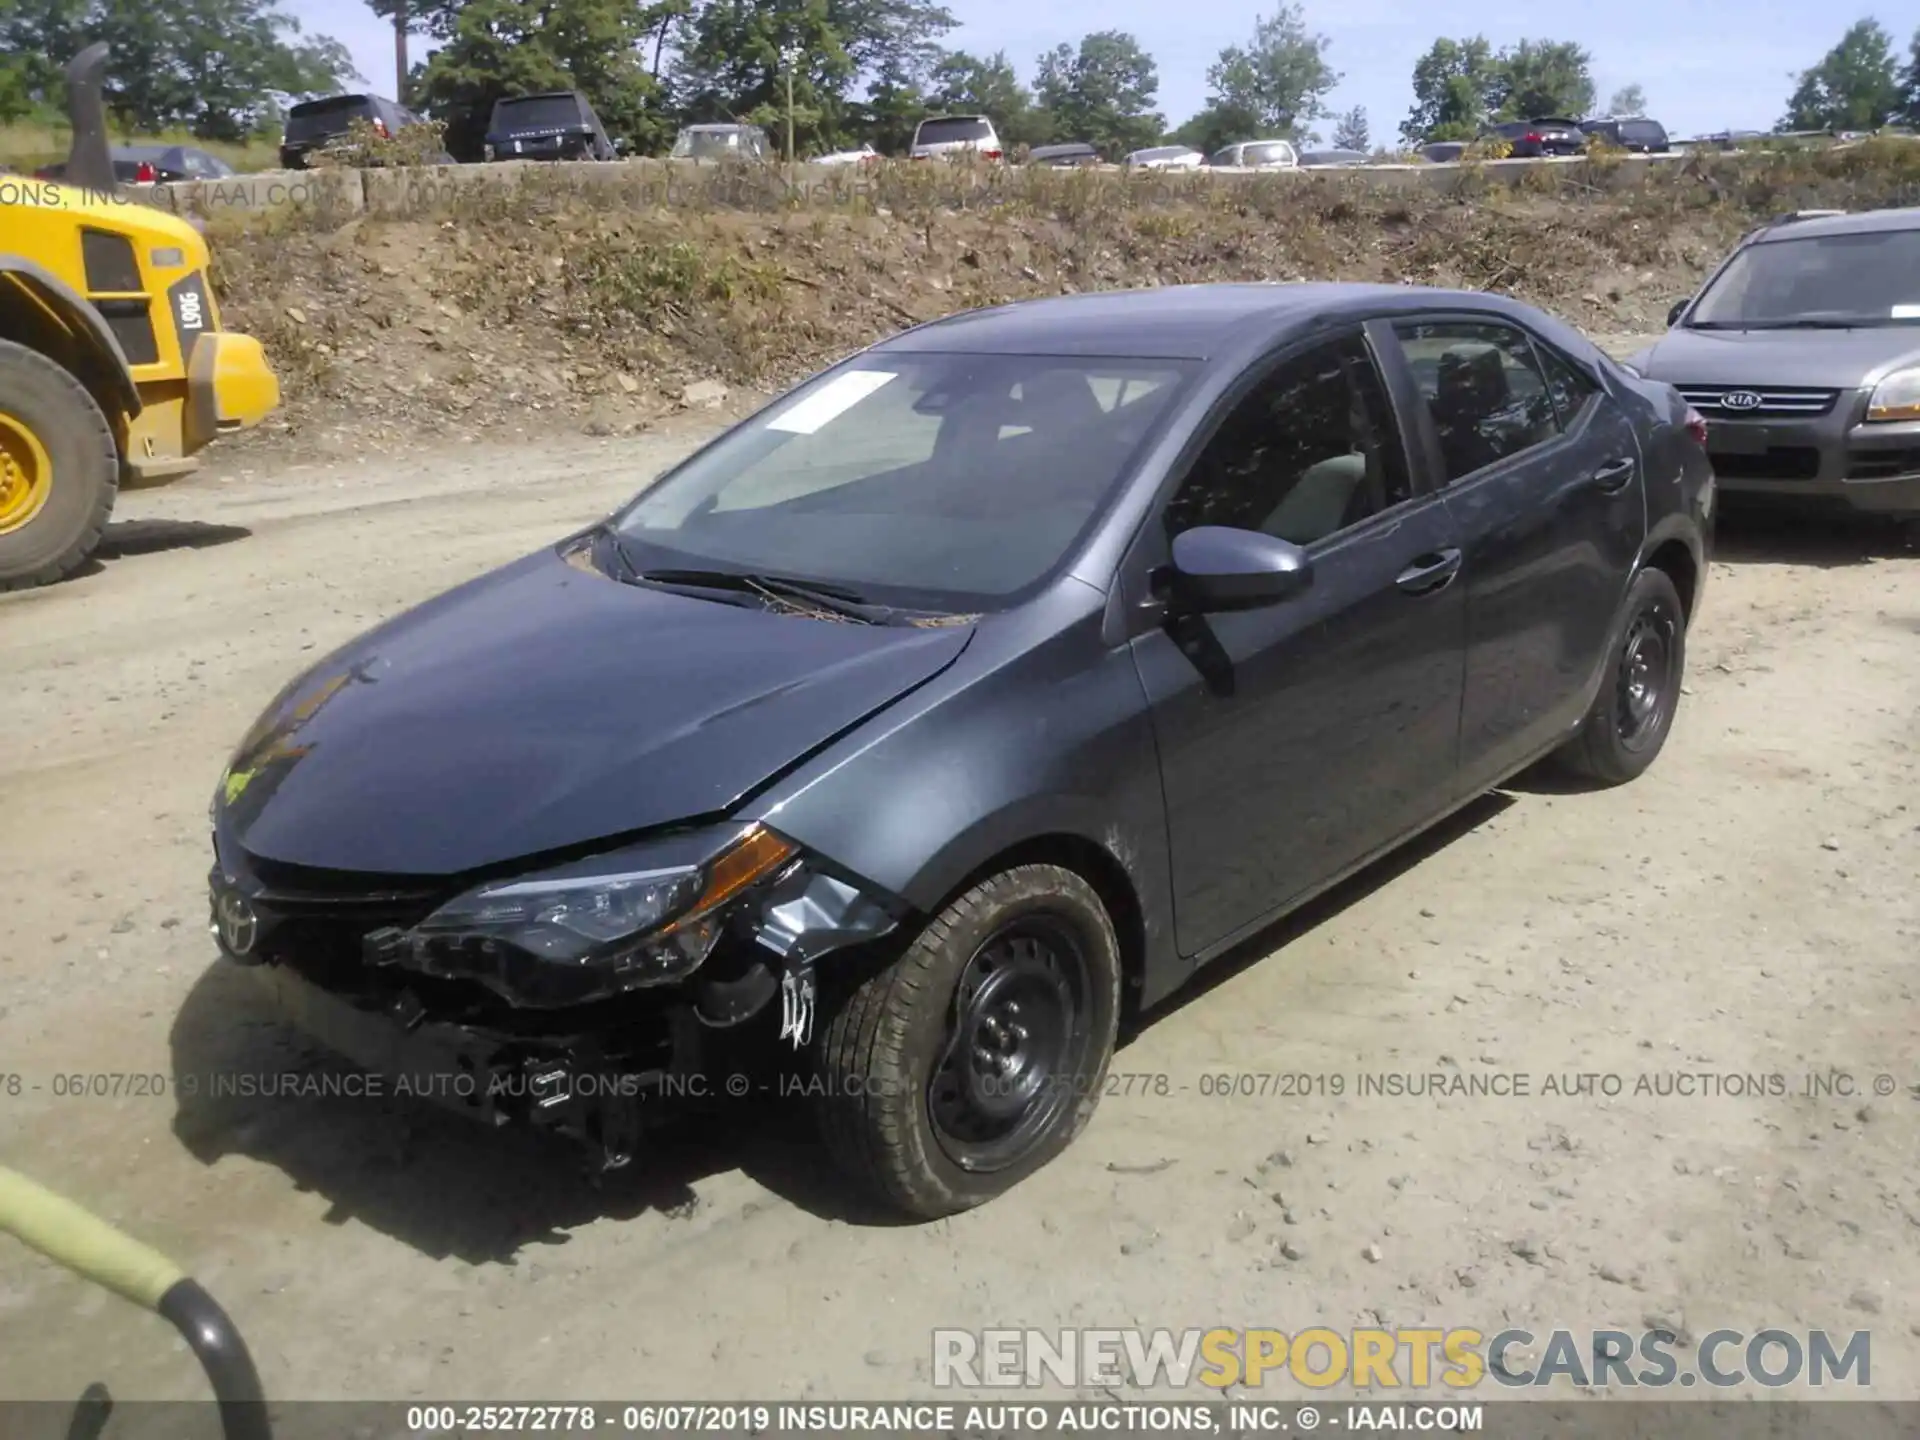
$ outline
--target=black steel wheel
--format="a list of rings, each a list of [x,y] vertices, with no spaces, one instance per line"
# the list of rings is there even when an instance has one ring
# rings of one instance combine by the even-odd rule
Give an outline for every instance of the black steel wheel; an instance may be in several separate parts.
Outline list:
[[[1630,586],[1604,680],[1582,727],[1558,755],[1562,763],[1580,775],[1605,785],[1627,783],[1649,768],[1667,741],[1678,709],[1684,675],[1687,616],[1672,578],[1660,570],[1642,570]]]
[[[1092,1116],[1112,1052],[1118,1021],[1121,963],[1113,924],[1092,885],[1073,871],[1050,865],[1025,865],[1001,872],[973,887],[935,917],[897,959],[832,1005],[819,1050],[822,1132],[840,1167],[886,1204],[922,1219],[969,1209],[1009,1189],[1062,1152]]]
[[[934,1131],[943,1151],[964,1170],[989,1172],[1016,1162],[1036,1138],[1052,1126],[1060,1109],[1071,1103],[1072,1077],[1082,1073],[1091,1043],[1088,965],[1071,921],[1041,912],[1019,919],[991,935],[974,953],[959,979],[945,1049],[927,1085],[927,1102]]]

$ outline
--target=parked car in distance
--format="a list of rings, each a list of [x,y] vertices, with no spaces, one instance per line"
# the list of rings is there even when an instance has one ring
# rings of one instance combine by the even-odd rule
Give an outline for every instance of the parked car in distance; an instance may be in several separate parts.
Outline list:
[[[1423,158],[1432,163],[1455,163],[1459,161],[1467,146],[1467,142],[1459,141],[1440,141],[1426,143],[1420,147],[1418,152]]]
[[[1368,164],[1372,158],[1369,152],[1342,148],[1327,148],[1299,152],[1298,163],[1304,168],[1332,168],[1349,167]]]
[[[608,136],[588,97],[581,91],[571,90],[546,92],[502,98],[495,103],[483,144],[483,157],[491,162],[515,159],[612,161],[618,158],[621,148]]]
[[[1633,377],[1562,321],[1499,295],[1392,285],[1251,283],[1087,293],[969,311],[901,332],[823,371],[697,451],[608,517],[370,629],[298,675],[261,714],[214,787],[210,905],[226,960],[270,988],[292,1022],[360,1064],[422,1077],[414,1091],[482,1122],[550,1126],[625,1164],[646,1121],[747,1066],[798,1070],[849,1182],[913,1217],[947,1216],[1001,1194],[1066,1150],[1099,1102],[1121,1015],[1149,1009],[1244,940],[1544,756],[1601,785],[1633,781],[1659,756],[1682,702],[1686,635],[1707,578],[1711,476],[1696,424],[1671,386]]]
[[[1206,163],[1209,168],[1226,169],[1290,169],[1299,167],[1298,153],[1291,142],[1284,140],[1261,140],[1235,143],[1222,147],[1209,156]]]
[[[1483,138],[1504,140],[1509,146],[1510,158],[1534,158],[1581,155],[1587,150],[1587,140],[1577,120],[1561,117],[1544,117],[1498,123],[1485,128]]]
[[[1029,165],[1054,168],[1079,168],[1100,164],[1100,155],[1095,146],[1083,142],[1071,142],[1036,147],[1029,151],[1027,161]]]
[[[773,148],[763,128],[757,125],[733,123],[702,123],[681,127],[667,157],[672,160],[724,160],[765,161],[773,158]]]
[[[199,147],[180,145],[128,145],[110,147],[110,157],[116,180],[122,184],[167,184],[201,180],[217,180],[233,176],[238,172],[229,162]],[[60,162],[35,169],[34,177],[58,181],[65,177],[65,162]]]
[[[830,166],[878,164],[883,158],[870,143],[864,143],[856,149],[833,152],[816,157],[809,163]]]
[[[296,103],[287,113],[280,150],[281,166],[287,169],[307,169],[309,154],[347,136],[355,120],[367,121],[379,136],[394,138],[404,129],[424,122],[421,116],[383,97],[365,94],[344,94]]]
[[[942,115],[927,117],[918,123],[909,151],[912,160],[973,157],[996,161],[1004,159],[1004,148],[991,119],[983,115]]]
[[[1129,169],[1169,169],[1188,170],[1201,168],[1207,162],[1204,153],[1192,147],[1181,145],[1171,145],[1145,148],[1128,153],[1124,162]]]
[[[1787,216],[1750,234],[1723,260],[1694,297],[1674,305],[1667,335],[1628,362],[1641,374],[1673,384],[1708,422],[1708,449],[1725,493],[1796,507],[1836,507],[1920,523],[1920,225],[1920,207],[1851,213],[1808,212]]]
[[[1660,122],[1644,117],[1606,117],[1580,121],[1579,128],[1589,138],[1597,137],[1605,143],[1634,153],[1651,154],[1671,154],[1672,144],[1668,133]]]

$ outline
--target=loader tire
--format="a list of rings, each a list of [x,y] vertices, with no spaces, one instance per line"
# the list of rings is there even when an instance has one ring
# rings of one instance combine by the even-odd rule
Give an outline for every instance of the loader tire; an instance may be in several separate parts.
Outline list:
[[[87,390],[69,371],[38,352],[12,342],[0,341],[0,591],[27,589],[60,581],[82,566],[99,543],[116,500],[119,475],[118,448],[109,422]]]

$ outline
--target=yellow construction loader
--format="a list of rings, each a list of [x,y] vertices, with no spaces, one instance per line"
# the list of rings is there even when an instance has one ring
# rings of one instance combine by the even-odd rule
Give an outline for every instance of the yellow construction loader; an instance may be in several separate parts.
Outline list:
[[[136,200],[116,182],[108,146],[101,83],[107,46],[96,43],[75,56],[66,73],[73,148],[60,183],[0,173],[0,592],[62,580],[85,562],[103,535],[120,489],[164,483],[198,468],[198,452],[217,437],[256,424],[279,406],[279,387],[258,340],[222,329],[208,278],[209,250],[197,225]]]

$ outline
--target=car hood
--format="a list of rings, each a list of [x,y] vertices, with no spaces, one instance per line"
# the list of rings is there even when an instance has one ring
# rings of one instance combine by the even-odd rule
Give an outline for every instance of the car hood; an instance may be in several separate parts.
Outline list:
[[[1646,377],[1677,384],[1859,388],[1904,363],[1920,363],[1920,327],[1883,326],[1856,330],[1801,329],[1736,331],[1675,329],[1629,362]]]
[[[328,657],[285,690],[241,742],[214,802],[219,832],[255,857],[304,866],[397,875],[446,876],[726,810],[755,788],[950,665],[967,645],[973,627],[884,626],[826,621],[623,584],[545,550],[462,586],[377,628]]]

